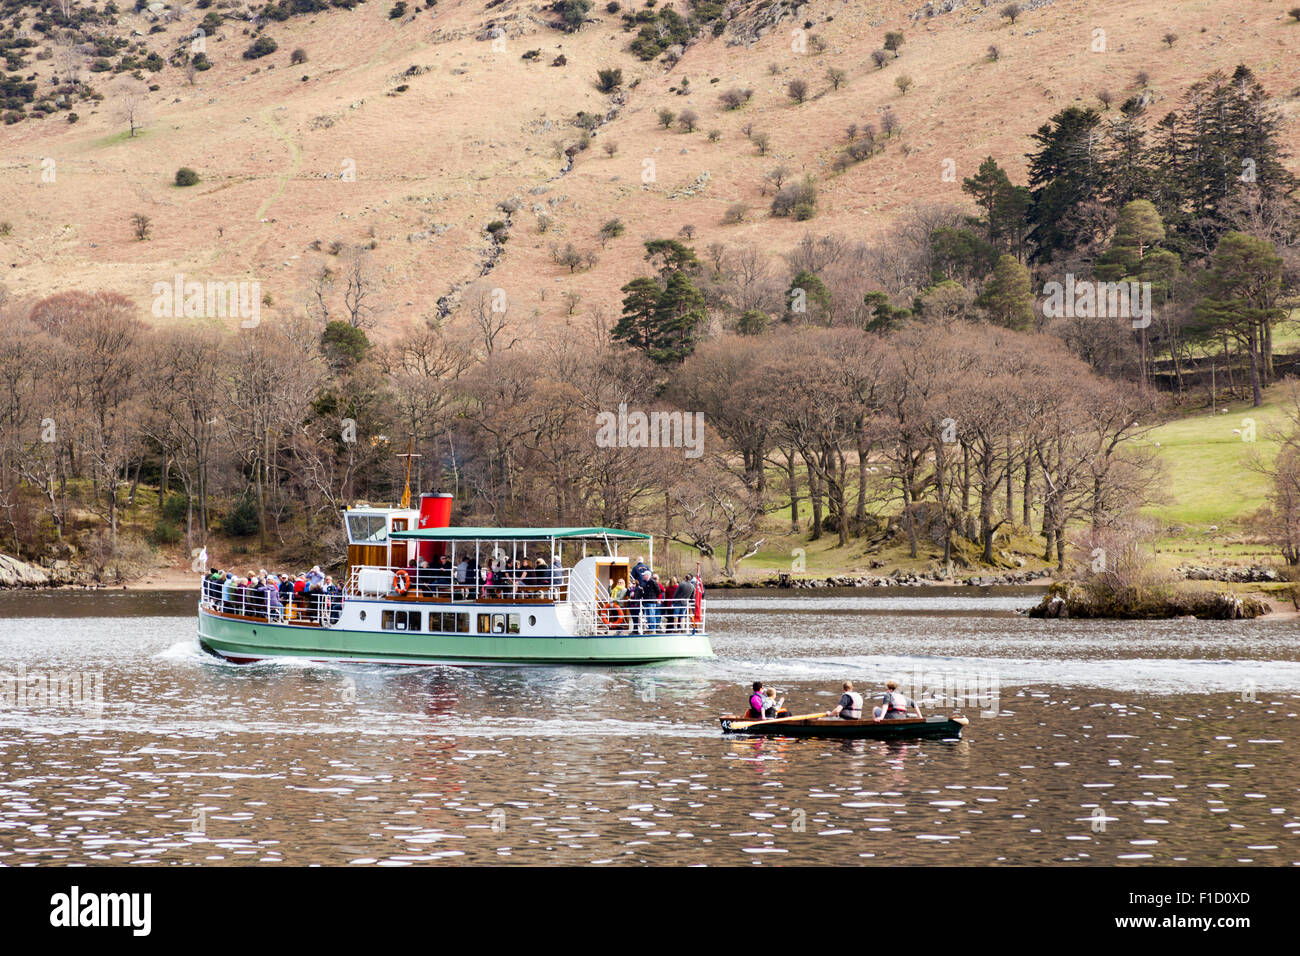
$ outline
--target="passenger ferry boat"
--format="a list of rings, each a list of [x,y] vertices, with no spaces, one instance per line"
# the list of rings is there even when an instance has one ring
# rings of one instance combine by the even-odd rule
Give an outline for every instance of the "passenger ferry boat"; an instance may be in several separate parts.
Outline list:
[[[355,507],[342,512],[348,540],[348,568],[340,594],[302,593],[280,607],[270,604],[262,593],[243,589],[226,593],[205,574],[198,612],[198,637],[203,650],[240,664],[279,657],[301,657],[315,661],[426,665],[636,664],[713,655],[705,624],[705,605],[698,585],[695,598],[685,601],[612,601],[611,591],[619,581],[631,584],[634,561],[623,549],[644,549],[653,567],[653,537],[642,533],[595,527],[517,528],[450,527],[451,495],[421,495],[419,509]],[[505,581],[485,582],[482,571],[510,557],[518,572]],[[444,554],[451,568],[439,567]]]

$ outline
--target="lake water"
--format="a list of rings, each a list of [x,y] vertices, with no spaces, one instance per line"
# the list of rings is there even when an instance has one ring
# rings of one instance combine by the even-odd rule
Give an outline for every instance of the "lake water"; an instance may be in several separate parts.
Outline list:
[[[88,863],[248,865],[591,864],[1171,864],[1292,866],[1300,862],[1300,627],[1294,621],[1138,623],[1028,620],[1014,612],[1035,602],[1032,592],[913,591],[903,592],[713,592],[709,614],[717,659],[624,669],[408,669],[285,662],[236,666],[202,654],[194,638],[194,595],[162,592],[0,593],[0,671],[32,678],[78,679],[80,699],[12,701],[0,708],[0,865]],[[749,681],[773,683],[796,714],[833,707],[843,678],[875,691],[891,675],[971,717],[964,740],[896,743],[723,737],[715,717],[743,709]]]

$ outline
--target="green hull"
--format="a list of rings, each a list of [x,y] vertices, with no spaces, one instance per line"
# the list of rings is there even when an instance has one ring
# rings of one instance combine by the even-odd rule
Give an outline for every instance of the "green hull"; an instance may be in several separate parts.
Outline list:
[[[707,634],[655,634],[626,636],[556,637],[461,634],[449,635],[362,631],[272,624],[220,617],[199,610],[199,637],[201,646],[210,653],[239,663],[279,657],[299,657],[319,661],[367,662],[417,666],[439,664],[469,665],[632,664],[714,656]]]

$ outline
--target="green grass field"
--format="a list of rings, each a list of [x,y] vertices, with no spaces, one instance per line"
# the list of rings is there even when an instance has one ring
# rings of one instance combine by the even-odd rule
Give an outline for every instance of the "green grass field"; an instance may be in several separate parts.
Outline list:
[[[1267,477],[1252,469],[1252,462],[1270,463],[1278,448],[1275,432],[1285,424],[1281,387],[1275,386],[1267,393],[1265,405],[1253,409],[1247,401],[1225,405],[1228,414],[1201,413],[1165,424],[1149,433],[1148,442],[1158,446],[1158,456],[1165,470],[1165,500],[1146,509],[1146,513],[1166,523],[1193,526],[1224,526],[1236,524],[1263,505],[1268,483]]]

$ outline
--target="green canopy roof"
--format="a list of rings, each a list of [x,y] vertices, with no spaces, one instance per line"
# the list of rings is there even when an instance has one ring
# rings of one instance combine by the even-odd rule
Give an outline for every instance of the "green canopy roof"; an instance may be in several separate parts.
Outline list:
[[[650,534],[598,527],[517,528],[467,527],[417,529],[393,532],[390,536],[394,539],[408,539],[446,541],[457,540],[484,540],[491,541],[514,540],[535,540],[581,538],[650,539]]]

